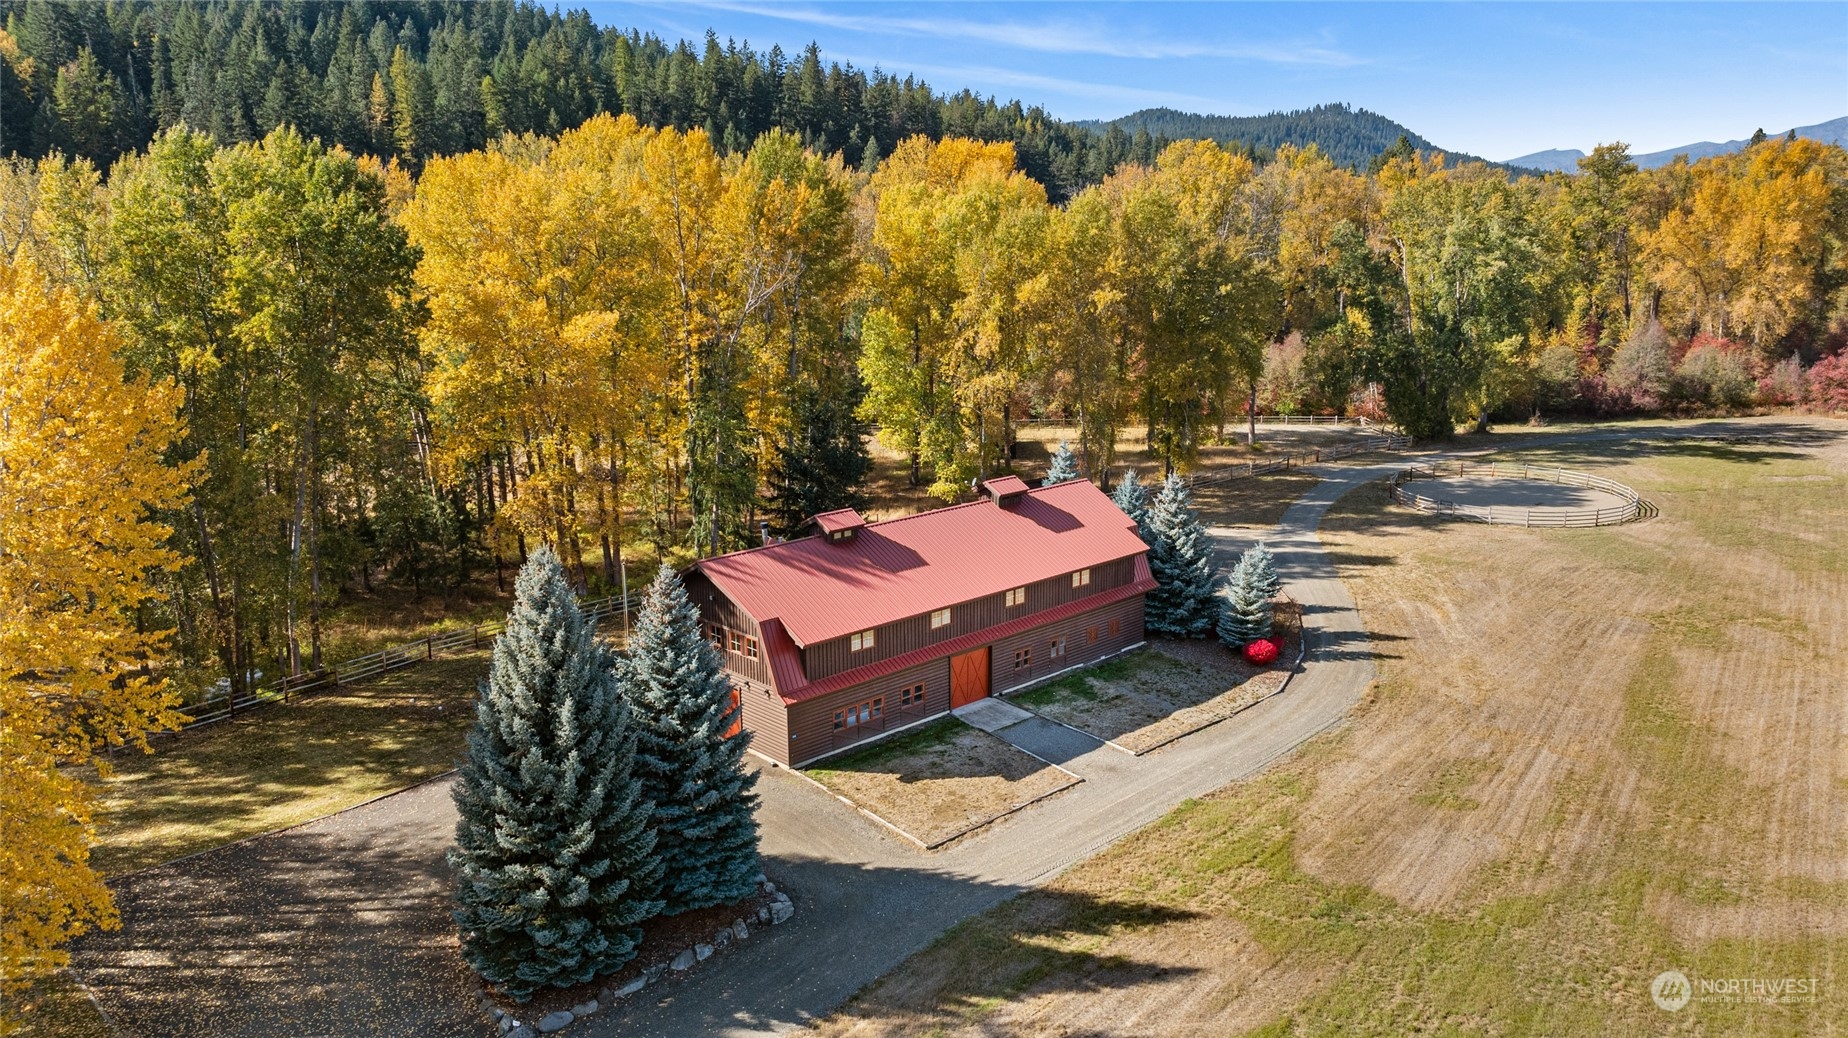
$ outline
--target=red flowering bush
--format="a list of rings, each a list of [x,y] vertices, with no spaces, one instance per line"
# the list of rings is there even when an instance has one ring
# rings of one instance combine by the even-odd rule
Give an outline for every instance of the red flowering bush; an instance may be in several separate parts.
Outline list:
[[[1259,639],[1246,645],[1243,650],[1243,654],[1248,662],[1257,665],[1266,665],[1276,661],[1280,653],[1280,643],[1274,639]]]

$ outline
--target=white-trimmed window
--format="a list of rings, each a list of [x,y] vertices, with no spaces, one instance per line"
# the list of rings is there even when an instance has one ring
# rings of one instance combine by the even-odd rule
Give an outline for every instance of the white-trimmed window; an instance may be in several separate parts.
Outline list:
[[[875,631],[870,629],[850,635],[850,649],[856,652],[875,647]]]
[[[729,636],[729,651],[735,654],[742,654],[744,650],[744,637],[741,632],[733,630],[727,632]]]
[[[930,628],[935,630],[950,626],[951,622],[951,609],[945,608],[932,611],[930,615]]]
[[[1026,599],[1026,589],[1024,586],[1006,591],[1005,604],[1008,607],[1016,607],[1024,604]]]
[[[749,659],[755,660],[759,658],[759,653],[758,644],[756,638],[748,636],[744,638],[744,644],[743,653]]]
[[[1073,588],[1088,586],[1092,583],[1092,572],[1090,568],[1086,568],[1072,573],[1071,578]]]
[[[1062,637],[1053,639],[1050,644],[1049,656],[1056,659],[1065,655],[1066,651],[1066,639]]]

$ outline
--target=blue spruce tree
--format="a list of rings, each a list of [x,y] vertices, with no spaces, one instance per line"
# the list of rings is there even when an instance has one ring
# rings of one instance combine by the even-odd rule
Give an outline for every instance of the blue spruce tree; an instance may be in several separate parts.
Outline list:
[[[1052,454],[1049,470],[1043,481],[1042,486],[1048,486],[1080,478],[1075,456],[1066,443],[1061,441],[1056,451]]]
[[[541,547],[521,570],[505,632],[495,640],[489,677],[481,686],[476,719],[453,794],[460,816],[448,860],[457,880],[455,919],[461,931],[463,956],[480,975],[522,1002],[541,986],[571,986],[613,971],[634,957],[643,923],[664,907],[656,892],[663,872],[651,823],[652,809],[634,772],[636,736],[630,712],[619,691],[614,654],[601,644],[579,609],[555,553]]]
[[[1220,612],[1217,619],[1216,632],[1220,640],[1229,647],[1239,649],[1252,642],[1270,636],[1273,616],[1270,595],[1265,589],[1264,569],[1267,565],[1265,559],[1248,550],[1234,567],[1220,600]]]
[[[1176,475],[1169,476],[1156,496],[1149,512],[1150,569],[1159,586],[1147,595],[1146,624],[1150,631],[1177,637],[1203,638],[1213,631],[1220,611],[1217,597],[1218,581],[1212,562],[1213,545],[1194,508],[1188,485]]]
[[[646,595],[630,639],[626,692],[640,728],[637,762],[646,797],[653,802],[659,854],[669,867],[661,888],[670,915],[736,901],[752,894],[759,871],[755,778],[741,767],[750,734],[725,735],[739,718],[739,708],[714,648],[700,635],[698,614],[675,571],[663,565]]]
[[[1283,584],[1275,568],[1274,556],[1260,540],[1251,548],[1242,554],[1240,565],[1250,566],[1256,586],[1266,599],[1274,598],[1283,592]]]
[[[1133,469],[1126,469],[1112,496],[1114,503],[1137,524],[1137,531],[1146,543],[1151,541],[1151,534],[1148,527],[1149,510],[1147,495]]]

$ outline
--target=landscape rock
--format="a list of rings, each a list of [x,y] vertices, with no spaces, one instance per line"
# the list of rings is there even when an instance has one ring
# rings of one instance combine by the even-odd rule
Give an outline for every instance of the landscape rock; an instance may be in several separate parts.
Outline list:
[[[572,1007],[571,1012],[574,1017],[581,1018],[593,1014],[599,1010],[600,1005],[598,1000],[593,999],[579,1005]]]
[[[613,990],[611,994],[612,999],[626,997],[640,991],[648,982],[647,975],[634,978],[622,986]]]
[[[765,881],[763,884],[763,888],[766,893],[773,894],[777,893],[777,887],[773,882]]]
[[[689,948],[682,951],[671,961],[670,968],[676,971],[681,971],[689,968],[697,961],[694,949]]]
[[[765,922],[769,919],[770,913],[767,907],[760,907],[757,912],[757,918],[760,923]]]
[[[508,1033],[507,1038],[536,1038],[536,1034],[531,1026],[522,1024],[511,1029]]]
[[[668,964],[664,963],[655,963],[643,969],[643,978],[646,983],[653,983],[666,973],[668,969]]]
[[[793,904],[787,901],[777,901],[770,906],[770,920],[772,924],[781,924],[793,916]]]
[[[729,945],[733,938],[732,930],[728,927],[719,930],[714,933],[711,943],[715,950],[722,950]]]
[[[731,926],[732,935],[737,939],[742,940],[749,937],[749,930],[744,920],[741,918],[734,921]]]
[[[572,1023],[575,1018],[571,1011],[561,1010],[547,1014],[536,1025],[538,1033],[547,1034],[558,1031]]]
[[[701,942],[696,944],[694,948],[694,952],[698,961],[703,961],[710,957],[713,953],[714,949],[712,945]]]

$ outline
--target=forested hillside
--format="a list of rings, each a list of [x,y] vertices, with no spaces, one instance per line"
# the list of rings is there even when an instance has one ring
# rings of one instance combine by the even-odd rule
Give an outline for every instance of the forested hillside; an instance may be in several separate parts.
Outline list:
[[[851,165],[869,167],[906,137],[951,135],[1014,143],[1023,168],[1058,198],[1099,181],[1124,160],[1150,161],[1162,142],[1120,133],[1095,134],[1013,101],[1003,104],[965,91],[941,96],[921,81],[826,61],[813,46],[798,56],[755,50],[709,35],[702,46],[596,27],[582,10],[561,15],[524,0],[419,2],[159,3],[148,0],[0,0],[0,153],[38,157],[55,151],[89,158],[106,168],[118,154],[143,148],[158,130],[183,123],[229,143],[253,140],[284,124],[355,153],[397,157],[414,169],[431,156],[477,149],[504,132],[556,134],[599,112],[632,115],[645,126],[704,129],[723,153],[738,152],[768,129],[785,129],[822,154],[842,153]]]
[[[1113,129],[1169,140],[1205,139],[1271,153],[1287,143],[1302,148],[1314,144],[1338,165],[1362,170],[1403,138],[1411,148],[1425,152],[1440,150],[1436,145],[1407,128],[1377,113],[1343,104],[1326,104],[1300,110],[1255,116],[1202,115],[1165,108],[1146,109],[1110,121],[1085,121],[1078,124],[1104,132]],[[1452,161],[1484,161],[1467,154],[1450,151],[1446,156]]]

